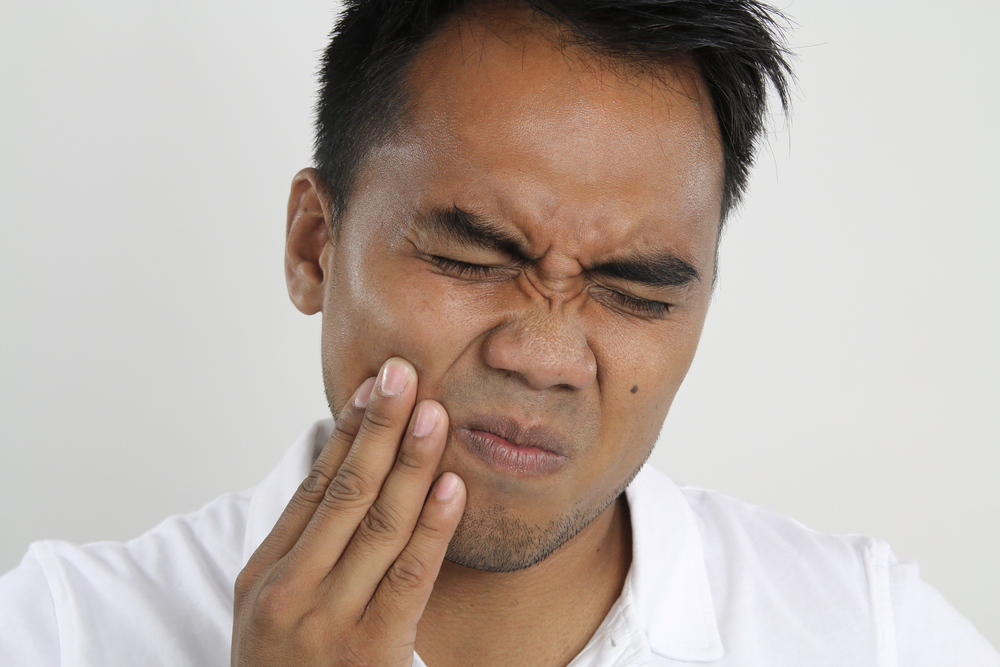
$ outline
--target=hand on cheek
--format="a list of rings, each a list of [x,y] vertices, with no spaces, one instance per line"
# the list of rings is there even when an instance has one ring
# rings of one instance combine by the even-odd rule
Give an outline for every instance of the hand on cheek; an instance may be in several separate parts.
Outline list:
[[[410,664],[416,629],[465,504],[465,488],[461,478],[450,472],[433,479],[448,433],[448,415],[440,404],[432,400],[416,402],[417,374],[410,363],[396,357],[385,362],[377,377],[365,380],[338,416],[334,433],[273,529],[236,580],[232,665],[296,664],[307,665],[370,664]]]

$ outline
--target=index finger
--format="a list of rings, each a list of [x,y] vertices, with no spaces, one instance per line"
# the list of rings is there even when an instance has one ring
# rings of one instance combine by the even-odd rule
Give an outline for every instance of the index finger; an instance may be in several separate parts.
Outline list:
[[[350,450],[361,423],[376,379],[372,377],[363,382],[336,418],[333,432],[314,463],[307,477],[297,489],[269,534],[254,553],[247,565],[262,567],[274,562],[285,556],[298,540],[325,494],[328,486]]]

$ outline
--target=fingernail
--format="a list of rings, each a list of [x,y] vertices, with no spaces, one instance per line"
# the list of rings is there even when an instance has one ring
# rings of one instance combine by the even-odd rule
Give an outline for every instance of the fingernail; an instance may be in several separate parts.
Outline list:
[[[450,472],[445,472],[439,480],[434,492],[435,497],[439,500],[446,501],[454,497],[458,490],[460,483],[459,477],[455,474]]]
[[[369,402],[372,390],[376,379],[372,377],[365,380],[356,391],[353,403],[358,408],[366,408]]]
[[[437,408],[431,403],[423,402],[418,405],[413,427],[413,435],[417,437],[423,437],[431,433],[438,422],[439,416]]]
[[[381,394],[388,397],[397,396],[402,393],[409,383],[410,377],[410,370],[408,365],[400,361],[394,359],[387,362],[383,368],[380,389]]]

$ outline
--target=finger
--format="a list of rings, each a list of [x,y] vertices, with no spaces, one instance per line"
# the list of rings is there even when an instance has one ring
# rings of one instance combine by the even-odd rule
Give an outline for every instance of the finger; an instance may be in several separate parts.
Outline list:
[[[359,387],[335,420],[334,429],[328,441],[314,463],[309,474],[294,494],[269,534],[255,552],[248,563],[248,567],[253,566],[260,567],[275,562],[286,554],[296,542],[324,496],[327,486],[348,453],[357,433],[375,383],[375,378],[368,378]]]
[[[450,541],[464,512],[466,491],[463,481],[453,472],[445,472],[438,480],[424,507],[410,540],[383,578],[361,620],[385,624],[389,627],[415,627],[422,615],[443,561]]]
[[[414,412],[394,465],[384,483],[380,494],[368,511],[346,549],[341,560],[328,577],[331,586],[341,599],[348,598],[349,604],[366,606],[381,580],[410,540],[424,505],[445,445],[448,429],[447,413],[437,401],[427,400],[420,402]]]
[[[404,359],[394,358],[387,361],[381,369],[371,398],[349,451],[330,482],[322,499],[289,555],[304,567],[322,571],[324,576],[334,567],[368,510],[377,497],[395,459],[414,404],[416,389],[416,372]]]

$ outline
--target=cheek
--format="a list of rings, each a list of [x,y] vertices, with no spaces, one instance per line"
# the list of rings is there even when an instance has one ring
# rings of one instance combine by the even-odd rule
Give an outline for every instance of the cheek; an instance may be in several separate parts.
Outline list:
[[[700,336],[706,308],[692,308],[689,316],[679,317],[668,328],[639,330],[633,327],[625,327],[609,333],[599,353],[599,368],[603,357],[606,376],[602,378],[602,441],[612,443],[633,442],[628,452],[617,451],[615,455],[623,473],[629,475],[653,446],[676,393],[690,368]]]
[[[343,294],[331,297],[329,307],[338,312],[339,326],[325,327],[333,338],[330,348],[344,351],[347,357],[340,363],[351,365],[359,369],[351,377],[367,377],[375,373],[384,361],[393,356],[405,357],[416,368],[421,386],[420,397],[434,396],[445,374],[488,327],[480,300],[466,290],[450,288],[447,280],[429,270],[422,260],[385,253],[369,253],[349,264]]]

